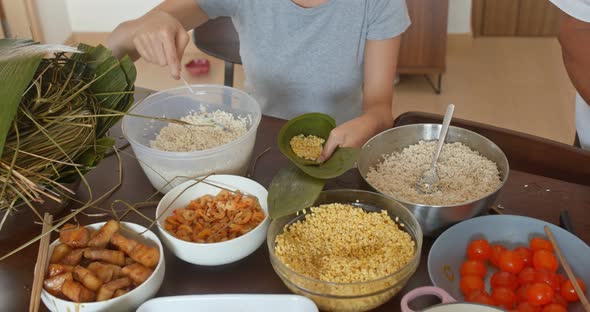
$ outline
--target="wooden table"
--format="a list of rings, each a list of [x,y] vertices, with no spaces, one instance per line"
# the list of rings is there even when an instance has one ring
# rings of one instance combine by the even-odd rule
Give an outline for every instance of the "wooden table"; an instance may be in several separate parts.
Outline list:
[[[499,203],[507,214],[525,215],[556,223],[561,209],[568,209],[578,235],[586,242],[590,242],[590,177],[587,173],[590,167],[590,153],[561,144],[505,130],[474,123],[455,120],[456,124],[476,130],[496,142],[506,152],[511,163],[510,176],[499,198]],[[265,244],[252,255],[236,263],[218,267],[202,267],[183,262],[166,250],[166,276],[157,296],[165,296],[197,294],[246,293],[262,293],[266,294],[289,293],[271,267]],[[28,305],[38,244],[34,244],[0,263],[0,302],[2,311],[26,311]],[[258,155],[269,146],[273,149],[261,157],[253,173],[253,179],[267,187],[278,169],[288,163],[286,158],[279,152],[275,144],[278,131],[285,121],[264,116],[259,128],[254,155]],[[106,208],[116,198],[131,203],[141,202],[155,192],[128,148],[122,157],[123,173],[123,185],[99,206]],[[0,254],[4,254],[29,240],[40,232],[41,226],[30,223],[31,214],[27,209],[9,218],[6,227],[0,234]],[[104,160],[97,169],[87,174],[95,199],[117,183],[116,170],[118,163],[114,156]],[[427,254],[434,240],[427,238],[424,243],[420,267],[402,292],[375,311],[399,311],[399,299],[407,290],[430,284],[426,268]],[[351,170],[344,175],[329,182],[326,188],[368,188],[356,170]],[[397,124],[438,120],[440,116],[410,113],[397,118]],[[131,212],[124,220],[146,225],[148,221]],[[82,216],[77,219],[83,224],[98,222],[106,218]],[[155,205],[141,209],[143,213],[151,217],[155,215]],[[85,202],[90,196],[82,186],[79,191],[79,199]],[[541,176],[545,172],[560,179]],[[423,306],[425,302],[417,302],[415,309]],[[565,182],[572,179],[578,183]],[[88,213],[96,212],[89,208]]]

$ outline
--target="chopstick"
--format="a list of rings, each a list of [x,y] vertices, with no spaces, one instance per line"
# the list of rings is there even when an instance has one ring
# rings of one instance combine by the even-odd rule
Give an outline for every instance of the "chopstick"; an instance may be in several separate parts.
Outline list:
[[[49,232],[52,226],[53,220],[53,216],[48,213],[44,213],[44,220],[42,230],[42,234],[46,234],[40,240],[38,255],[34,273],[34,278],[31,295],[30,301],[29,312],[38,312],[40,305],[40,297],[47,263],[50,238],[50,234]]]
[[[590,304],[587,299],[584,293],[581,289],[574,275],[572,270],[557,243],[550,228],[547,225],[543,227],[546,234],[551,242],[560,261],[564,269],[578,296],[584,307],[585,311],[590,312]]]

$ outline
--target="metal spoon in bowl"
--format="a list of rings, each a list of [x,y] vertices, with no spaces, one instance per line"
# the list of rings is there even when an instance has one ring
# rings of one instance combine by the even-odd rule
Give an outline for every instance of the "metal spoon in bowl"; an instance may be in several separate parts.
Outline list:
[[[208,120],[212,123],[210,124],[192,124],[195,126],[215,126],[220,127],[223,131],[230,130],[229,128],[228,128],[224,125],[212,119],[210,119]],[[180,77],[184,84],[191,94],[196,94],[196,93],[190,86],[187,81],[182,74],[183,73],[180,73]]]
[[[438,189],[439,178],[436,169],[436,165],[439,157],[446,138],[451,119],[454,111],[454,104],[449,104],[445,113],[442,125],[438,140],[438,143],[435,150],[430,168],[425,171],[420,178],[416,181],[416,189],[421,193],[426,194],[430,194],[434,192]]]

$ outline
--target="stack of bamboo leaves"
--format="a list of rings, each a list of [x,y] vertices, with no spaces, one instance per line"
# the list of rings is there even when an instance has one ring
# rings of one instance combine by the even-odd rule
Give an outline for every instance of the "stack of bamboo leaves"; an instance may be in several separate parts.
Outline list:
[[[69,191],[62,185],[80,179],[82,175],[95,167],[114,144],[115,140],[107,135],[108,130],[128,111],[133,103],[133,96],[136,73],[132,60],[127,57],[116,59],[108,49],[102,46],[94,47],[80,43],[75,53],[60,52],[48,54],[47,51],[55,52],[55,47],[41,45],[28,41],[2,39],[0,46],[0,212],[21,205],[26,205],[34,209],[47,197],[59,201]]]

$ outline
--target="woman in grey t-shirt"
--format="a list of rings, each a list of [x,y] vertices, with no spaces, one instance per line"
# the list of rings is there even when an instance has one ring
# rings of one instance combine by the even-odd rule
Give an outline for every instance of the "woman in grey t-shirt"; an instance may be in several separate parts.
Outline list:
[[[195,28],[210,18],[227,15],[232,18],[240,39],[240,53],[244,67],[246,89],[261,105],[263,114],[288,119],[306,112],[323,112],[334,116],[339,125],[331,133],[321,158],[328,158],[337,146],[360,146],[375,134],[392,126],[392,112],[393,86],[401,35],[410,24],[404,0],[168,0],[138,19],[126,22],[118,26],[109,38],[108,45],[118,57],[127,54],[135,58],[142,57],[150,62],[169,67],[173,77],[179,79],[181,56],[189,40],[186,30]]]

